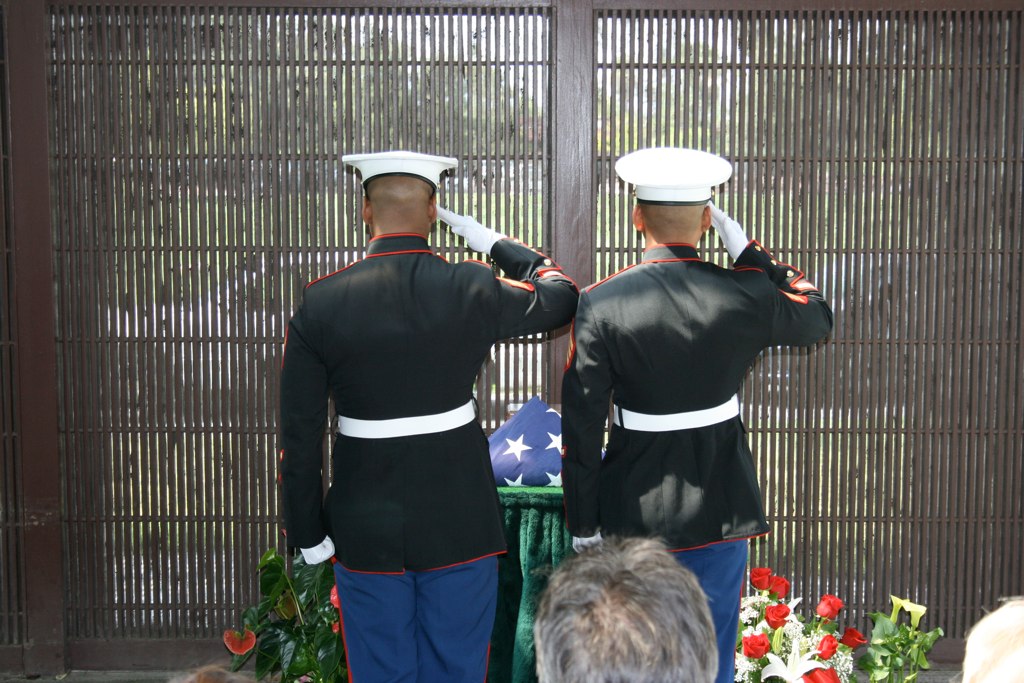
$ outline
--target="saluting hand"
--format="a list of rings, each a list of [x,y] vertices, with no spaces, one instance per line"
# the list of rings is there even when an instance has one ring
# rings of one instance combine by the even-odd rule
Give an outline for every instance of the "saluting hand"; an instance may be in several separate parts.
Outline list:
[[[472,249],[489,255],[494,244],[506,236],[479,223],[474,218],[457,214],[438,205],[437,210],[439,219],[449,224],[454,233],[464,238],[468,246]]]
[[[722,240],[729,254],[735,261],[751,241],[739,223],[730,217],[710,201],[708,205],[711,210],[711,219],[712,225]]]

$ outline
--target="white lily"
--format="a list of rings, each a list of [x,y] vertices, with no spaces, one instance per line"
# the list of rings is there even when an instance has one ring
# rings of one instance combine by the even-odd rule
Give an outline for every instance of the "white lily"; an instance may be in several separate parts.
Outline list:
[[[773,653],[768,653],[769,664],[762,670],[762,681],[774,677],[779,678],[789,683],[798,683],[805,674],[815,669],[824,668],[822,663],[813,661],[814,653],[808,653],[801,656],[797,647],[794,647],[788,658],[788,662],[784,662],[781,658]]]

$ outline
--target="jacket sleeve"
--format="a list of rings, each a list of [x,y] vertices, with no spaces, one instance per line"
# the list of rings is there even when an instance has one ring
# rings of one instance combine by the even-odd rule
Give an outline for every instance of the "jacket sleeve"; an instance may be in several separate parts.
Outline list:
[[[612,379],[608,353],[596,321],[593,316],[588,295],[585,291],[581,296],[576,316],[571,329],[570,346],[562,387],[563,415],[562,421],[563,441],[562,479],[567,526],[571,534],[578,537],[591,537],[599,530],[600,520],[598,504],[598,494],[605,426],[607,421],[612,390]]]
[[[311,548],[322,542],[327,533],[321,517],[323,492],[322,474],[324,431],[329,394],[327,372],[316,343],[318,328],[315,322],[307,320],[301,306],[290,322],[286,333],[280,392],[280,416],[282,443],[279,478],[283,503],[283,513],[287,542],[290,547]]]
[[[499,241],[492,247],[491,256],[507,277],[496,278],[498,305],[498,338],[507,338],[557,329],[569,323],[575,311],[579,294],[576,284],[550,258],[508,238]]]
[[[818,289],[806,279],[805,274],[794,266],[779,262],[757,241],[751,241],[734,263],[735,270],[759,270],[765,273],[777,290],[772,302],[772,319],[771,344],[805,346],[818,342],[831,332],[833,324],[833,311]]]

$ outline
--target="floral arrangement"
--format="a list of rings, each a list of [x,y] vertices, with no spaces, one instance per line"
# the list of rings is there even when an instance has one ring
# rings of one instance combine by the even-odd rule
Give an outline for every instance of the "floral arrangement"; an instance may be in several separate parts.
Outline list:
[[[259,564],[261,600],[256,606],[246,609],[242,615],[243,627],[241,631],[226,630],[223,639],[226,647],[232,654],[231,670],[238,671],[255,653],[255,676],[261,680],[271,676],[282,683],[339,683],[347,679],[340,628],[340,606],[330,562],[307,566],[299,556],[292,562],[292,576],[287,572],[285,559],[272,548],[264,554]]]
[[[869,673],[869,681],[902,681],[908,683],[916,680],[920,670],[929,668],[927,654],[943,634],[943,629],[937,628],[927,632],[919,630],[920,622],[928,608],[890,595],[893,606],[891,614],[876,612],[869,615],[874,625],[867,653],[858,660],[858,667]],[[907,612],[909,623],[903,622],[899,616],[901,612]]]
[[[742,683],[757,683],[774,679],[790,682],[823,683],[847,683],[853,679],[853,651],[868,641],[856,628],[848,628],[838,637],[837,617],[844,604],[837,596],[827,594],[822,597],[811,620],[806,621],[794,611],[801,602],[799,598],[785,602],[791,587],[788,579],[773,575],[771,569],[762,567],[751,570],[750,582],[758,592],[742,599],[737,644],[735,681]]]
[[[773,575],[771,569],[762,567],[751,570],[750,583],[758,592],[742,599],[736,654],[735,680],[740,683],[758,683],[776,679],[793,683],[847,683],[854,680],[854,651],[867,643],[866,650],[856,663],[859,668],[869,673],[869,681],[914,682],[920,669],[929,669],[927,654],[943,634],[941,627],[927,632],[919,630],[920,621],[927,608],[891,595],[893,609],[890,615],[876,612],[869,615],[874,625],[869,642],[857,629],[848,626],[838,638],[839,627],[836,620],[845,603],[836,595],[823,595],[810,622],[794,612],[801,599],[784,602],[791,589],[788,579]],[[898,618],[902,610],[909,616],[909,625]]]

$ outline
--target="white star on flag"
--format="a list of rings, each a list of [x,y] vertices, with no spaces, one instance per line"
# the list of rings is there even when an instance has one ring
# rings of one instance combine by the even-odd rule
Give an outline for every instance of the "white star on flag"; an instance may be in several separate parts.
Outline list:
[[[532,450],[532,447],[524,444],[524,439],[525,435],[521,435],[515,440],[506,438],[509,447],[504,454],[514,454],[518,461],[522,462],[522,453],[527,450]]]
[[[535,395],[524,404],[488,437],[488,447],[495,483],[500,487],[510,486],[531,487],[552,487],[561,486],[563,431],[559,414]]]

